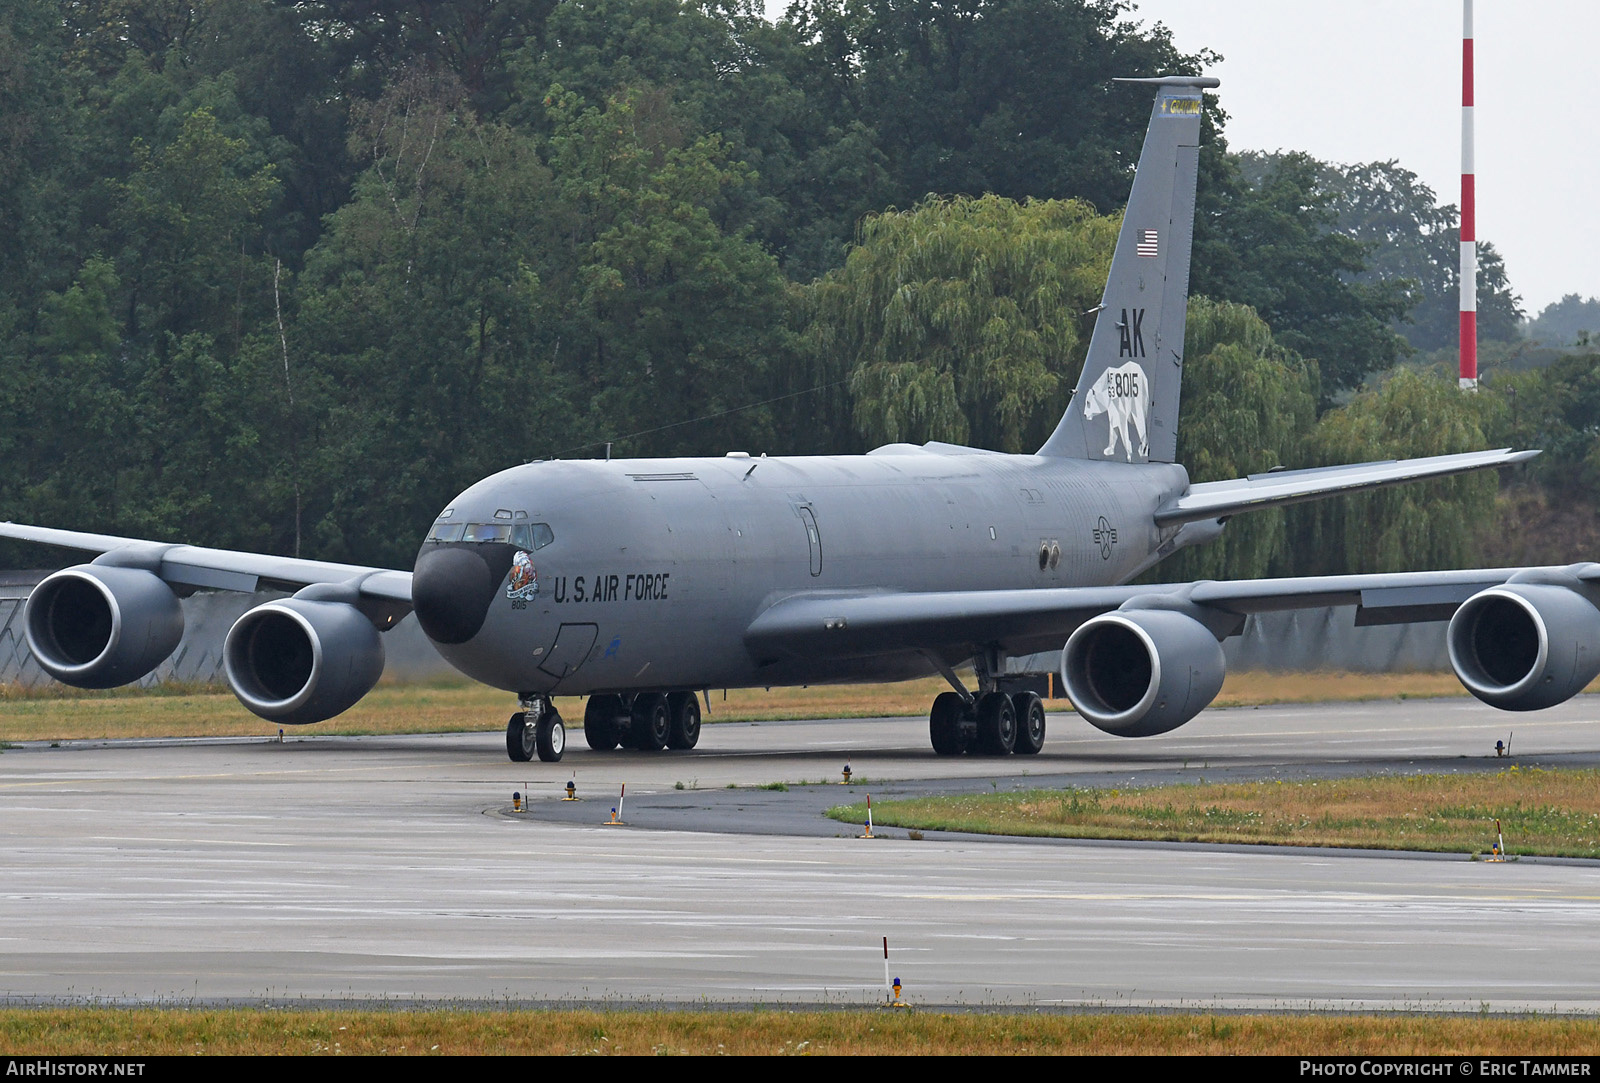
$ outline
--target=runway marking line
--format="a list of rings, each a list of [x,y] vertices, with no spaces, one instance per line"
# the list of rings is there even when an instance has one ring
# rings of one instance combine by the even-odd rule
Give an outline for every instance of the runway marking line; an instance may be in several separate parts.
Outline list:
[[[0,781],[0,790],[58,786],[75,783],[81,785],[125,784],[138,782],[155,783],[167,781],[199,781],[244,778],[257,778],[266,779],[320,774],[365,773],[394,770],[394,765],[374,765],[370,767],[341,767],[325,769],[282,770],[148,776],[124,775],[103,778],[71,776],[29,782],[11,781]],[[440,769],[482,766],[474,761],[438,765]],[[464,782],[461,784],[502,784],[500,780],[487,780],[483,782]],[[436,785],[440,780],[429,778],[416,779]],[[406,779],[393,779],[400,783]]]

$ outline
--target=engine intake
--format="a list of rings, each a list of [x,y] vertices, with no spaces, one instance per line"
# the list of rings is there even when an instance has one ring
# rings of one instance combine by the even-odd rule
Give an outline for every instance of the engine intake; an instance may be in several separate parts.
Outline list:
[[[376,684],[384,669],[384,651],[377,629],[355,606],[341,602],[317,601],[297,597],[265,603],[244,614],[231,628],[224,645],[224,669],[235,695],[248,710],[271,721],[288,724],[308,724],[331,718],[352,706]]]
[[[30,594],[24,610],[25,636],[31,653],[47,673],[63,683],[87,689],[106,689],[140,680],[175,651],[183,635],[184,619],[179,601],[169,586],[151,571],[127,567],[87,564],[61,570],[44,579]]]
[[[1512,582],[1477,593],[1459,607],[1448,625],[1447,642],[1452,668],[1463,685],[1477,698],[1500,709],[1521,711],[1541,709],[1566,701],[1600,674],[1600,610],[1576,590],[1558,584]]]
[[[1189,721],[1209,704],[1220,690],[1227,669],[1218,638],[1202,623],[1180,611],[1135,609],[1102,614],[1077,628],[1062,651],[1061,673],[1066,693],[1081,715],[1100,730],[1121,736],[1141,737],[1166,733]]]

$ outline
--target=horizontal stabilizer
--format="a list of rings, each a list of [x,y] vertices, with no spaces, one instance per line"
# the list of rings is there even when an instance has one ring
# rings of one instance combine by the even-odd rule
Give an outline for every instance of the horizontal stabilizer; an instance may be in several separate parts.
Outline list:
[[[1445,477],[1477,470],[1502,467],[1532,459],[1539,451],[1497,450],[1259,474],[1240,479],[1194,484],[1184,493],[1156,509],[1155,521],[1162,526],[1220,518],[1248,510],[1285,505],[1338,494],[1359,492],[1419,480]]]

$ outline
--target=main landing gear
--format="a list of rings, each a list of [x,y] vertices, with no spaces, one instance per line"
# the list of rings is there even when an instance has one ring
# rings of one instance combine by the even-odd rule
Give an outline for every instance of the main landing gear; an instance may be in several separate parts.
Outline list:
[[[507,726],[506,739],[509,758],[515,762],[529,762],[536,756],[542,762],[557,762],[563,757],[566,743],[564,722],[552,703],[543,697],[533,697],[522,700],[524,710],[512,715]]]
[[[985,665],[980,657],[978,671],[981,693],[970,693],[946,664],[936,661],[936,665],[956,691],[941,693],[935,700],[930,711],[930,740],[937,755],[957,755],[968,752],[994,756],[1009,754],[1035,755],[1041,751],[1045,738],[1046,720],[1042,699],[1033,692],[1006,693],[998,689],[998,681],[992,676],[999,664]]]
[[[598,751],[607,751],[621,746],[644,751],[693,749],[697,743],[701,727],[701,713],[698,700],[693,692],[641,693],[628,696],[614,695],[596,695],[589,698],[585,712],[584,735],[590,747]]]

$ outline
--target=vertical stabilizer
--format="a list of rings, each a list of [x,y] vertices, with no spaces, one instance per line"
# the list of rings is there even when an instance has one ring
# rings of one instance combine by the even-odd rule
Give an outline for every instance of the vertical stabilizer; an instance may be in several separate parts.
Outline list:
[[[1157,95],[1081,377],[1065,414],[1039,455],[1132,462],[1171,462],[1175,459],[1203,89],[1220,85],[1214,77],[1175,76],[1116,81],[1157,86]]]

